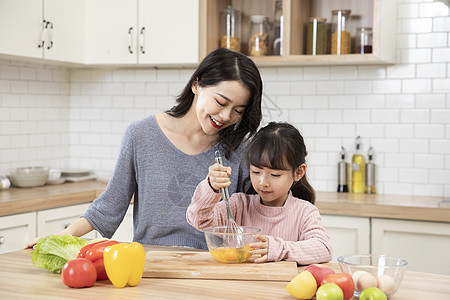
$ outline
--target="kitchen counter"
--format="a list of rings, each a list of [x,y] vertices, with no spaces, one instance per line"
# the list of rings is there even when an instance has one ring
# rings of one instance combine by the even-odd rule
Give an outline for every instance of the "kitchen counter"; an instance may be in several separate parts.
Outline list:
[[[66,287],[61,280],[61,275],[51,273],[47,270],[36,268],[31,262],[30,255],[31,249],[27,249],[0,255],[0,287],[2,299],[90,299],[94,298],[103,299],[194,299],[198,300],[209,299],[293,299],[285,289],[287,282],[277,281],[262,281],[187,279],[143,278],[136,287],[115,288],[108,280],[95,283],[92,288],[75,289]],[[395,300],[434,299],[447,299],[450,294],[450,276],[416,272],[405,271],[403,282],[399,290],[391,299]],[[178,248],[145,245],[146,250],[173,250]],[[327,264],[338,272],[340,272],[338,264]],[[305,268],[299,267],[299,272]],[[186,247],[181,250],[187,251]]]
[[[438,197],[389,195],[371,194],[373,195],[329,192],[317,192],[316,204],[322,214],[367,217],[389,218],[398,219],[444,222],[450,222],[450,207],[440,207],[439,203],[445,199]],[[90,202],[96,199],[106,187],[106,183],[92,180],[75,183],[66,183],[59,185],[49,185],[33,188],[13,188],[5,190],[0,190],[0,216],[9,215],[58,207]]]
[[[104,190],[107,184],[96,180],[91,180],[74,183],[71,182],[58,185],[46,185],[41,187],[29,188],[12,188],[4,190],[0,190],[0,216],[9,215],[59,207],[84,203],[91,202],[97,198]]]

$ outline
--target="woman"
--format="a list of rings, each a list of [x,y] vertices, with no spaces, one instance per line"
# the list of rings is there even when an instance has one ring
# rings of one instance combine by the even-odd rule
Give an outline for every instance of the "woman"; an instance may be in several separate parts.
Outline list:
[[[124,134],[118,159],[114,171],[106,189],[90,206],[83,216],[76,222],[58,234],[81,236],[95,229],[104,237],[111,238],[120,224],[133,196],[133,206],[134,241],[146,244],[184,246],[202,249],[208,248],[202,233],[189,225],[186,221],[186,210],[197,185],[203,178],[214,159],[214,153],[217,149],[224,153],[224,162],[234,170],[231,179],[230,192],[243,191],[243,181],[248,175],[243,150],[246,138],[252,136],[258,128],[261,118],[262,81],[258,69],[248,57],[240,53],[221,48],[210,53],[200,64],[176,101],[176,105],[170,110],[141,119],[130,124]],[[26,244],[25,248],[35,246],[37,239]]]

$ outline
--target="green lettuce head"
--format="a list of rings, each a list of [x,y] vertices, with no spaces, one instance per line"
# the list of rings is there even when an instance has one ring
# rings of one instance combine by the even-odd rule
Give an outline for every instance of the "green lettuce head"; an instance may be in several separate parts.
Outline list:
[[[55,273],[61,273],[62,269],[66,262],[76,258],[80,249],[89,243],[86,240],[78,237],[67,235],[60,236],[58,235],[49,235],[38,240],[36,245],[31,253],[31,259],[33,264],[37,267],[45,269]]]

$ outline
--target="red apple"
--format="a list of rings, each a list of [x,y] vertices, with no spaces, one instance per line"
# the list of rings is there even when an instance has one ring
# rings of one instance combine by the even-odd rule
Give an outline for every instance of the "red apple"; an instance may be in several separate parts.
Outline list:
[[[351,275],[347,273],[339,273],[335,274],[332,274],[328,275],[323,279],[321,283],[322,285],[326,283],[334,283],[338,285],[342,290],[344,295],[344,300],[348,300],[352,298],[355,288],[355,284]]]
[[[324,277],[331,274],[335,274],[335,272],[332,268],[325,266],[313,264],[311,264],[304,269],[308,271],[314,276],[317,284],[317,287],[320,287],[322,281]]]

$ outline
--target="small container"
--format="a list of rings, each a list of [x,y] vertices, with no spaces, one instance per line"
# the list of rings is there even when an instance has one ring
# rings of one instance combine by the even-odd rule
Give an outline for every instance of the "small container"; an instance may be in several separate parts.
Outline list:
[[[339,55],[346,54],[350,54],[351,44],[351,27],[350,16],[351,10],[332,10],[332,26],[331,53]]]
[[[0,176],[0,190],[7,189],[9,189],[11,185],[11,183],[9,179],[5,176]]]
[[[366,173],[365,180],[365,193],[370,194],[374,194],[376,193],[375,180],[375,165],[372,160],[373,160],[373,150],[371,146],[368,151],[368,162],[366,165],[366,170],[365,168]]]
[[[250,18],[250,28],[248,38],[249,36],[248,47],[248,54],[251,56],[263,56],[268,55],[269,47],[269,30],[268,17],[261,15],[252,15]]]
[[[338,183],[337,192],[347,192],[349,191],[347,181],[348,183],[347,174],[348,168],[347,163],[345,160],[345,148],[341,147],[342,149],[340,153],[341,157],[341,161],[338,162]]]
[[[271,42],[272,48],[272,54],[275,55],[283,55],[283,21],[284,21],[282,9],[282,0],[276,0],[275,7],[273,26],[272,43]]]
[[[352,190],[351,188],[352,193],[361,194],[365,192],[365,160],[363,155],[361,152],[361,146],[360,135],[356,139],[355,147],[356,145],[356,151],[352,157]]]
[[[240,51],[241,31],[241,15],[239,10],[235,10],[230,4],[226,9],[222,10],[221,15],[221,28],[220,47],[225,48],[236,51]]]
[[[361,54],[372,53],[372,40],[373,36],[372,29],[371,27],[360,27],[356,29],[355,42],[355,53]]]
[[[315,55],[326,54],[327,48],[327,37],[326,18],[310,17],[307,27],[307,51],[306,51],[308,55]]]

